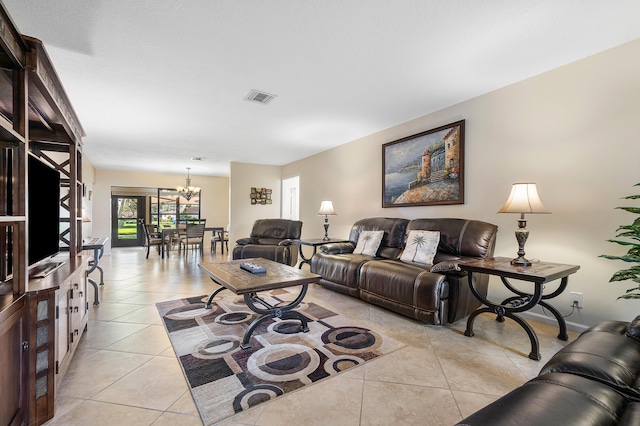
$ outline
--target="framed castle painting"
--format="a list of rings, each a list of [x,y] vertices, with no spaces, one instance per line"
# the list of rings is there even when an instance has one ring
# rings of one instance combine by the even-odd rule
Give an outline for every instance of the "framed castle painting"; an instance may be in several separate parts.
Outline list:
[[[464,204],[464,160],[465,120],[453,123],[410,136],[382,145],[382,208],[393,207]]]

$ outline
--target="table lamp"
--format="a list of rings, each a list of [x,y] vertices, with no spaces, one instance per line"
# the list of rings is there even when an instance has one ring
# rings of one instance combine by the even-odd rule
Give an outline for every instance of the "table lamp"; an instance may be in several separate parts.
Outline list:
[[[518,221],[518,229],[514,232],[519,246],[518,257],[511,261],[511,265],[525,266],[529,266],[533,263],[526,259],[524,248],[529,232],[526,228],[526,223],[525,214],[530,213],[540,214],[543,213],[549,213],[542,203],[538,195],[535,183],[523,183],[514,183],[508,198],[503,206],[497,213],[518,213],[521,215]]]
[[[328,220],[328,215],[336,215],[336,213],[333,206],[332,201],[322,201],[320,208],[317,214],[320,216],[325,215],[324,226],[325,233],[323,241],[329,241],[328,232],[329,225]]]

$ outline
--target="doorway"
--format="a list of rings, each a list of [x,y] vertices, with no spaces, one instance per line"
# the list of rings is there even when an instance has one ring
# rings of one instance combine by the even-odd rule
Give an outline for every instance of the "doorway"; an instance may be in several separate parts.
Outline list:
[[[146,196],[126,196],[112,195],[112,210],[111,215],[112,219],[111,232],[111,245],[114,247],[124,247],[141,246],[145,244],[143,231],[138,224],[138,219],[145,217],[146,207]]]
[[[299,176],[295,176],[282,181],[282,219],[299,220]]]

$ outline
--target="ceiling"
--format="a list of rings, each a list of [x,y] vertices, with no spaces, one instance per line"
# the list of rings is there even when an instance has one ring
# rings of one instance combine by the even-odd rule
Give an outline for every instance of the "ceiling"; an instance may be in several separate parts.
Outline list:
[[[22,33],[42,40],[85,130],[84,153],[97,168],[184,174],[189,166],[193,175],[228,176],[230,162],[284,165],[524,79],[640,37],[640,0],[565,0],[235,0],[1,0]],[[243,100],[252,89],[276,95],[267,105]],[[193,161],[190,157],[205,157],[204,161]]]

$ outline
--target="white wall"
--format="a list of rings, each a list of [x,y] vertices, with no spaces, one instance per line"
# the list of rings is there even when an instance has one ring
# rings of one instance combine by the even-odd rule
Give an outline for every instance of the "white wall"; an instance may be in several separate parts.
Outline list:
[[[580,265],[581,269],[569,281],[569,289],[553,302],[565,314],[569,313],[569,291],[584,292],[584,308],[567,319],[572,322],[589,325],[605,319],[631,320],[638,312],[638,301],[615,301],[630,284],[609,284],[608,279],[624,264],[599,258],[602,253],[624,253],[623,249],[605,241],[614,236],[617,226],[632,222],[632,215],[613,208],[627,203],[620,197],[639,192],[632,187],[640,178],[640,146],[637,128],[640,116],[640,39],[627,44],[451,107],[419,118],[283,167],[280,178],[300,175],[301,216],[304,237],[321,237],[323,217],[315,216],[322,200],[331,199],[338,214],[330,218],[330,236],[346,237],[353,222],[363,217],[455,217],[479,219],[497,224],[500,228],[495,255],[515,258],[517,246],[513,232],[517,226],[517,215],[496,213],[506,200],[512,183],[520,181],[536,181],[543,203],[553,214],[528,216],[529,241],[526,246],[527,258]],[[385,143],[456,121],[466,119],[465,205],[392,208],[381,208],[381,146]],[[237,216],[244,230],[257,211],[245,199],[248,186],[262,185],[278,177],[277,168],[267,167],[268,177],[262,180],[263,169],[253,164],[231,169],[232,224]],[[492,299],[508,295],[498,281],[492,280],[490,291]]]
[[[95,182],[95,175],[96,169],[86,156],[83,155],[82,160],[82,179],[85,186],[85,194],[82,199],[82,206],[91,222],[83,223],[82,230],[82,235],[84,239],[91,238],[93,230],[93,207],[94,193],[93,186]]]
[[[112,186],[158,188],[170,188],[184,184],[185,175],[132,172],[96,169],[92,200],[92,237],[111,236],[111,190]],[[219,177],[191,175],[192,183],[197,186],[201,187],[201,217],[207,219],[207,226],[219,226],[226,227],[229,222],[229,177]],[[105,250],[108,254],[110,250],[110,243]]]

